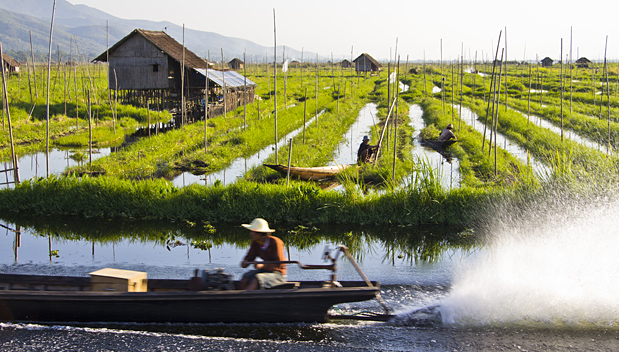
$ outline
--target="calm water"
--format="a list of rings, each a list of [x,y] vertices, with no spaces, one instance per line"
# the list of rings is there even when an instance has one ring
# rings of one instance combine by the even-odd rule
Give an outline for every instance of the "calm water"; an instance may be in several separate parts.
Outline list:
[[[20,180],[22,181],[37,177],[46,177],[48,168],[50,175],[59,175],[63,173],[67,167],[80,165],[88,163],[90,157],[88,149],[78,149],[80,150],[70,149],[63,150],[57,149],[51,149],[48,158],[46,158],[45,152],[41,152],[25,155],[18,158],[18,163]],[[93,149],[92,154],[92,161],[108,155],[111,153],[111,148],[103,148],[99,149]],[[10,182],[14,181],[13,174],[0,173],[0,183]],[[2,162],[0,166],[1,171],[12,167],[12,163]],[[79,153],[84,159],[76,158],[76,153]],[[6,188],[6,185],[1,185],[0,188]]]

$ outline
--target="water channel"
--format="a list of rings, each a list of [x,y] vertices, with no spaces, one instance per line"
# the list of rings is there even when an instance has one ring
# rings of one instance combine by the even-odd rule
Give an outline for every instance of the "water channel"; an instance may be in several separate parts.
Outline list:
[[[544,201],[530,205],[526,212],[499,206],[490,215],[488,225],[473,242],[454,230],[425,227],[351,228],[324,227],[311,235],[298,236],[287,228],[274,226],[287,245],[286,252],[290,259],[318,265],[324,245],[347,244],[369,279],[381,281],[383,299],[398,316],[390,322],[342,321],[320,324],[50,324],[0,323],[0,348],[4,351],[179,351],[215,350],[220,351],[459,351],[504,350],[555,351],[572,350],[615,350],[619,344],[619,256],[619,232],[614,225],[614,215],[619,209],[619,202],[607,199],[577,201],[565,194],[556,194],[551,203],[563,205],[551,207]],[[215,224],[217,235],[207,235],[192,227],[179,224],[87,222],[74,223],[63,219],[33,219],[18,225],[9,221],[0,221],[0,273],[60,274],[86,276],[90,272],[106,267],[144,271],[151,278],[180,278],[192,276],[195,268],[206,269],[223,268],[238,279],[244,270],[238,265],[248,246],[246,230],[237,225]],[[342,312],[380,311],[380,305],[374,301],[338,305],[334,310]],[[290,280],[322,280],[329,274],[289,267]],[[350,261],[341,259],[338,266],[338,279],[358,281],[359,277]],[[209,241],[214,245],[208,250],[201,250],[191,245],[194,240]]]
[[[59,175],[63,173],[67,167],[78,166],[89,162],[89,154],[88,149],[68,149],[64,150],[58,149],[51,149],[49,155],[49,175]],[[18,162],[20,180],[22,181],[38,177],[47,177],[48,162],[46,158],[45,152],[37,152],[39,153],[30,154],[19,157]],[[99,158],[109,155],[111,152],[111,148],[102,148],[98,149],[93,149],[92,156],[93,161]],[[0,176],[0,183],[11,182],[14,180],[12,173],[10,174],[2,173]],[[12,168],[12,163],[3,162],[0,167],[2,170]],[[79,158],[72,157],[77,153],[81,154]],[[8,186],[3,184],[0,188],[5,188]],[[13,188],[12,183],[9,187]],[[83,160],[78,159],[83,158]]]

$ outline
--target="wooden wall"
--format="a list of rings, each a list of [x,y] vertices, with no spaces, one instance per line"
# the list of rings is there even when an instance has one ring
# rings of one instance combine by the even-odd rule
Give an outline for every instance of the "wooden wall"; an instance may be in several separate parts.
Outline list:
[[[170,58],[160,50],[141,36],[134,36],[120,46],[110,55],[109,62],[109,86],[114,89],[116,86],[115,76],[117,80],[117,86],[119,90],[162,89],[174,89],[178,80],[180,89],[180,67],[174,67],[179,64]],[[175,77],[169,80],[169,76]]]

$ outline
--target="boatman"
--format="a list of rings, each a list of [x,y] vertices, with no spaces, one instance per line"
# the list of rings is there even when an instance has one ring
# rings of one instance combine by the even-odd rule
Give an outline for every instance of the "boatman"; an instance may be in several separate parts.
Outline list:
[[[440,142],[447,141],[451,139],[452,139],[456,140],[457,139],[455,135],[452,130],[454,126],[452,125],[454,124],[449,123],[446,128],[442,131],[438,138],[439,143]]]
[[[358,164],[365,163],[366,163],[371,160],[375,153],[377,148],[377,146],[370,145],[369,143],[370,139],[367,135],[363,137],[363,140],[359,147],[358,152],[358,157],[357,162]]]
[[[277,237],[271,235],[275,230],[269,228],[268,222],[261,218],[256,218],[249,224],[242,224],[242,226],[249,230],[252,241],[249,249],[240,266],[245,268],[258,257],[265,261],[286,261],[283,241]],[[244,274],[240,283],[240,288],[246,290],[264,289],[273,287],[286,282],[286,264],[255,264],[255,269]]]

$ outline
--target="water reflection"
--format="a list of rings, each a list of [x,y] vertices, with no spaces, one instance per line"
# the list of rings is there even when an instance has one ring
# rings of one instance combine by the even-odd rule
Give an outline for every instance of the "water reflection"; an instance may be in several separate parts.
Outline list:
[[[84,165],[90,161],[90,155],[88,149],[51,149],[49,155],[49,175],[61,175],[68,167]],[[37,153],[20,156],[18,162],[20,180],[22,181],[38,177],[47,177],[47,164],[45,152],[37,152]],[[111,148],[92,149],[92,160],[107,156],[111,153]],[[11,182],[13,176],[3,173],[0,177],[0,183],[6,182],[5,177]],[[3,163],[2,169],[13,168],[12,163]]]
[[[6,234],[0,237],[0,269],[23,270],[32,265],[42,265],[50,262],[71,268],[77,272],[107,266],[139,269],[145,266],[173,266],[175,275],[183,271],[189,273],[196,267],[216,268],[221,267],[233,273],[242,273],[239,262],[251,242],[245,229],[235,224],[218,224],[211,226],[203,223],[135,222],[125,222],[101,220],[91,220],[86,223],[69,218],[45,217],[2,222]],[[282,225],[276,226],[276,235],[285,242],[287,254],[291,260],[319,264],[324,245],[345,245],[367,273],[382,281],[430,281],[446,279],[454,253],[464,253],[475,249],[477,245],[472,237],[455,229],[432,226],[417,227],[363,228],[328,226],[317,228],[301,228]],[[348,264],[342,264],[339,273],[344,278],[357,279],[354,268]],[[420,273],[427,269],[429,273],[425,276],[421,274],[407,279],[401,276],[412,271]],[[404,268],[402,272],[382,273],[388,267]],[[313,275],[291,267],[292,272],[299,276]],[[431,266],[419,268],[414,266],[424,264]]]

